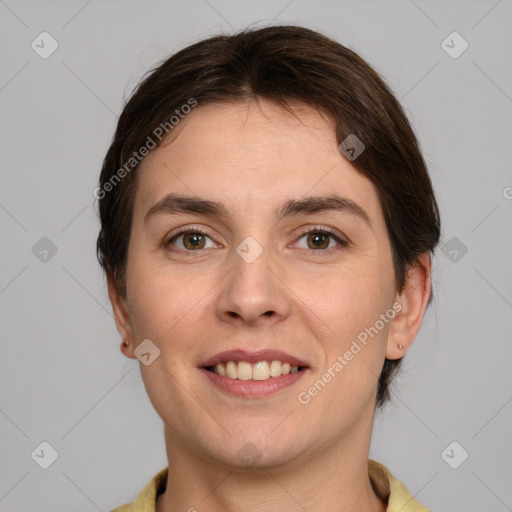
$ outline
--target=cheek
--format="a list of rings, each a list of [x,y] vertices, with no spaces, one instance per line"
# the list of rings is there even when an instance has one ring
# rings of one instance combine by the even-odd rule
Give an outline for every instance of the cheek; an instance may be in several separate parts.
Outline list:
[[[127,286],[133,329],[138,338],[143,337],[158,340],[174,325],[183,314],[182,309],[183,302],[182,289],[176,285],[169,286],[168,280],[162,274],[162,270],[149,263],[149,258],[135,257],[130,260],[127,275]]]
[[[313,394],[324,386],[329,390],[318,394],[323,396],[324,404],[338,405],[343,407],[333,409],[332,414],[342,417],[353,409],[354,413],[360,408],[372,403],[378,380],[384,360],[390,316],[380,319],[390,308],[393,295],[392,281],[385,277],[384,273],[379,274],[379,267],[375,261],[366,261],[364,266],[345,266],[342,272],[332,273],[328,277],[320,276],[306,281],[297,281],[297,296],[303,299],[302,311],[311,332],[318,341],[324,356],[318,360],[319,367],[314,369],[321,382],[313,383],[316,388],[311,390]]]
[[[304,275],[295,277],[292,289],[300,300],[297,304],[303,304],[302,310],[309,311],[308,315],[313,323],[317,324],[325,335],[318,337],[333,341],[335,347],[342,341],[354,338],[364,329],[374,324],[381,314],[385,312],[390,306],[394,292],[391,281],[375,262],[366,258],[361,264],[346,265],[341,269],[330,270],[315,274],[308,278]]]
[[[214,285],[213,278],[211,283],[206,279],[194,279],[186,272],[177,273],[168,271],[168,264],[156,264],[148,259],[141,258],[138,260],[134,259],[130,268],[128,287],[133,328],[138,342],[148,337],[167,353],[175,352],[179,349],[182,356],[186,350],[189,338],[192,345],[192,338],[197,335],[197,328],[204,320],[205,309],[212,297],[207,293]]]

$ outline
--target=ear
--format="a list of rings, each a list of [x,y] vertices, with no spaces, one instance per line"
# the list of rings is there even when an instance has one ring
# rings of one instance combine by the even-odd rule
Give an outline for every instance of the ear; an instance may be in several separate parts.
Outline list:
[[[123,354],[127,357],[134,359],[136,358],[133,351],[135,347],[131,322],[128,312],[126,301],[120,294],[112,276],[107,277],[108,292],[112,307],[117,328],[122,340],[120,344],[120,348]]]
[[[396,295],[396,300],[402,307],[390,323],[386,353],[386,359],[399,359],[404,356],[418,334],[428,303],[431,291],[431,261],[428,253],[424,253],[418,257],[417,261],[408,267],[407,271],[406,280],[403,290]],[[400,350],[399,345],[403,346]]]

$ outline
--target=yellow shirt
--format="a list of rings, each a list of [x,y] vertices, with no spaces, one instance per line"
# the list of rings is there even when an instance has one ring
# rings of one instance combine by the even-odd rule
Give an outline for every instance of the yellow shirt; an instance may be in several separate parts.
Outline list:
[[[372,486],[377,495],[385,502],[387,502],[387,512],[431,512],[416,501],[415,501],[404,485],[393,477],[389,470],[383,465],[373,460],[369,459],[368,463],[369,475]],[[165,491],[168,473],[168,466],[155,475],[132,503],[123,505],[112,510],[111,512],[155,512],[155,508],[157,496]]]

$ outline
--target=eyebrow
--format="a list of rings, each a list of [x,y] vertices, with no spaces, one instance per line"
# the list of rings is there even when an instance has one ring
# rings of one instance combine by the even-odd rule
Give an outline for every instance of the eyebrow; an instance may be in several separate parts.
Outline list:
[[[337,211],[354,215],[360,218],[371,228],[372,223],[368,214],[361,206],[347,198],[336,195],[312,196],[300,199],[290,199],[275,211],[277,222],[286,217],[303,214],[311,214],[319,212]],[[144,224],[151,218],[159,214],[174,214],[185,213],[222,217],[229,217],[228,211],[223,203],[201,198],[171,193],[160,200],[147,211],[144,218]]]

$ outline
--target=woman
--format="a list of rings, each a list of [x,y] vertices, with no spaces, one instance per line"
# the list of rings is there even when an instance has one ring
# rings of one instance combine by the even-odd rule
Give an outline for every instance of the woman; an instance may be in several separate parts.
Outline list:
[[[142,81],[124,108],[96,190],[102,229],[98,238],[98,257],[105,271],[123,354],[140,360],[142,377],[150,399],[163,422],[169,466],[155,475],[134,502],[115,511],[272,511],[277,510],[403,512],[426,511],[382,464],[368,459],[374,412],[389,399],[389,383],[418,332],[431,296],[431,257],[440,237],[439,213],[430,180],[416,138],[399,103],[375,71],[355,53],[324,36],[302,27],[276,26],[206,39],[174,54]]]

